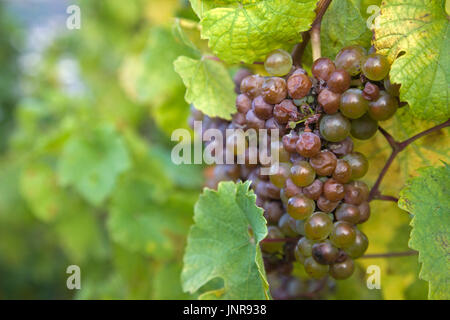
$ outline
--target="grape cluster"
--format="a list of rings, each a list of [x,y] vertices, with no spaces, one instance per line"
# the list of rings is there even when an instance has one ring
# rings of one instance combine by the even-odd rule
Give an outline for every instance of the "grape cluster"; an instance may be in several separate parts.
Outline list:
[[[257,205],[263,209],[268,225],[268,236],[261,243],[267,273],[276,271],[284,275],[290,275],[294,261],[299,261],[312,278],[321,278],[328,274],[335,279],[345,279],[352,275],[354,268],[353,260],[363,255],[368,246],[368,238],[357,226],[370,218],[369,187],[360,179],[368,172],[368,160],[363,154],[354,151],[352,137],[363,140],[368,139],[376,133],[379,121],[386,120],[393,116],[399,106],[398,93],[400,88],[388,80],[390,66],[385,57],[375,53],[367,53],[363,47],[351,46],[341,50],[333,61],[327,58],[319,58],[311,67],[312,77],[302,68],[292,66],[291,56],[283,50],[277,50],[268,55],[264,65],[269,77],[252,74],[246,69],[238,71],[235,78],[237,96],[236,103],[237,112],[231,122],[208,118],[193,108],[192,120],[204,120],[204,128],[216,128],[223,131],[228,128],[255,129],[279,130],[281,138],[275,149],[278,153],[280,162],[270,176],[261,174],[262,164],[216,165],[209,173],[208,186],[214,188],[220,180],[252,180],[251,186],[257,197]],[[235,152],[228,141],[223,141],[227,152]],[[246,156],[251,150],[247,147]]]

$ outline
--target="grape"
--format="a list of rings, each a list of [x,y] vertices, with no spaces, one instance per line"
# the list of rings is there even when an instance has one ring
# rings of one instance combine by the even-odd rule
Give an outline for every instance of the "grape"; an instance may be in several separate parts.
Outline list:
[[[389,119],[394,115],[398,108],[398,101],[395,97],[388,94],[384,91],[382,91],[378,99],[369,103],[368,113],[372,119],[379,121],[383,121]]]
[[[283,100],[280,104],[275,105],[273,113],[275,118],[279,124],[286,124],[292,116],[297,114],[297,107],[293,104],[292,100],[291,100],[285,99],[287,100]]]
[[[235,91],[238,95],[240,92],[240,85],[243,79],[248,76],[252,75],[252,72],[249,70],[245,68],[240,68],[235,74],[233,78],[233,82],[235,83]]]
[[[250,109],[252,104],[252,100],[245,94],[239,94],[236,99],[236,106],[239,113],[246,114]]]
[[[296,259],[296,260],[303,264],[304,264],[307,258],[308,257],[306,257],[298,251],[296,250],[294,251],[294,255]]]
[[[280,218],[278,222],[278,226],[282,233],[287,237],[295,237],[298,235],[295,228],[296,226],[295,221],[297,221],[293,218],[287,213],[284,213]]]
[[[288,200],[287,211],[294,219],[301,220],[305,219],[312,214],[315,208],[315,203],[313,200],[309,199],[302,195],[298,195],[293,197]]]
[[[231,154],[234,155],[239,155],[244,153],[246,148],[248,147],[247,140],[243,140],[244,146],[240,145],[240,140],[237,133],[235,132],[226,138],[226,152]]]
[[[279,103],[285,99],[287,95],[287,87],[286,82],[284,79],[277,77],[272,77],[265,80],[262,86],[262,95],[265,101],[270,104],[275,104]]]
[[[330,77],[327,82],[327,85],[330,90],[336,93],[342,93],[347,90],[350,86],[351,78],[348,72],[342,69],[338,69],[331,74]]]
[[[323,186],[323,193],[325,197],[329,200],[333,202],[335,201],[339,201],[343,199],[345,195],[345,192],[344,185],[336,181],[335,179],[331,178],[326,181]]]
[[[334,64],[330,59],[326,58],[318,58],[313,64],[311,71],[315,78],[326,81],[330,78],[331,74],[335,71],[336,68]]]
[[[275,141],[270,143],[271,153],[272,154],[274,155],[278,153],[278,158],[280,162],[289,162],[290,160],[290,155],[284,148],[283,144],[279,141]]]
[[[265,102],[262,96],[258,96],[253,100],[252,105],[254,112],[258,118],[265,120],[269,119],[272,115],[273,113],[273,105],[269,104]]]
[[[321,141],[319,136],[313,133],[309,132],[304,132],[299,135],[299,136],[298,140],[296,144],[296,151],[302,156],[306,158],[309,158],[314,156],[319,153],[319,152],[321,148]]]
[[[280,241],[278,242],[261,242],[261,250],[268,253],[274,253],[279,252],[283,249],[283,243],[284,242]],[[268,232],[266,239],[280,239],[284,238],[284,236],[281,231],[277,227],[273,226],[268,226],[267,230]]]
[[[283,209],[280,202],[276,201],[267,201],[263,204],[264,212],[264,216],[270,225],[271,224],[277,224],[283,214]]]
[[[363,98],[363,93],[360,89],[356,89],[352,88],[347,90],[341,95],[340,104],[340,112],[346,117],[351,119],[355,119],[359,118],[365,114],[369,108],[369,104],[366,99]]]
[[[232,118],[232,123],[239,124],[237,125],[244,126],[246,123],[246,118],[245,114],[238,112],[234,114]]]
[[[335,262],[339,255],[339,250],[330,243],[332,242],[325,240],[327,241],[316,243],[312,246],[312,256],[316,262],[323,265],[327,265],[331,264]]]
[[[398,84],[392,83],[389,78],[385,78],[387,79],[384,79],[384,85],[386,92],[395,97],[398,97],[400,93],[399,91],[400,89],[400,85]]]
[[[303,256],[308,257],[309,257],[312,255],[313,241],[310,240],[305,237],[302,237],[298,242],[295,248],[296,251],[300,252]]]
[[[314,181],[316,174],[314,170],[310,164],[308,162],[304,161],[300,161],[290,168],[290,178],[294,184],[295,184],[300,187],[304,187],[309,185]]]
[[[326,239],[333,229],[333,223],[330,217],[326,213],[320,212],[316,212],[307,219],[305,223],[305,233],[307,238],[311,240],[322,240]]]
[[[329,150],[333,152],[335,155],[339,156],[343,156],[352,152],[353,150],[353,143],[352,138],[348,137],[342,141],[338,142],[330,143],[328,145]]]
[[[366,54],[365,49],[360,46],[349,46],[340,50],[335,59],[336,68],[346,70],[351,76],[355,76],[360,73],[361,67],[361,62],[365,55]]]
[[[334,202],[329,200],[322,195],[321,195],[317,201],[317,205],[319,209],[325,212],[331,212],[338,206],[339,202],[340,201],[336,201]]]
[[[259,95],[260,95],[262,91],[262,87],[265,79],[257,75],[251,75],[246,77],[242,80],[240,87],[240,91],[245,94],[250,98],[253,99]]]
[[[277,200],[281,199],[280,198],[280,189],[271,183],[272,182],[261,181],[256,187],[254,192],[258,195],[263,196],[261,197]]]
[[[336,167],[337,163],[337,159],[335,155],[331,152],[327,150],[323,150],[310,159],[309,163],[319,176],[327,176],[331,175],[334,171]]]
[[[323,108],[326,114],[335,114],[338,110],[339,108],[341,95],[339,93],[335,93],[328,89],[323,89],[318,96],[318,102]]]
[[[375,81],[379,81],[384,79],[387,75],[389,73],[390,67],[389,63],[386,57],[376,53],[372,53],[367,56],[363,61],[361,69],[365,76],[370,80]]]
[[[308,186],[304,187],[303,190],[303,194],[307,197],[313,200],[318,200],[323,191],[323,182],[318,179],[316,179],[315,181]]]
[[[350,223],[343,221],[339,221],[334,224],[330,237],[332,244],[339,248],[343,248],[348,247],[353,244],[355,240],[356,234],[355,230]]]
[[[271,52],[266,58],[264,65],[266,71],[270,74],[274,76],[283,76],[287,74],[291,70],[293,62],[291,56],[288,52],[278,49]]]
[[[269,134],[272,135],[274,131],[274,130],[278,130],[278,134],[283,136],[286,130],[285,126],[279,124],[274,117],[270,117],[265,123],[265,127],[268,131]]]
[[[345,221],[354,224],[358,223],[360,219],[360,212],[358,207],[354,205],[346,203],[340,205],[339,206],[336,210],[335,215],[337,220],[341,221]]]
[[[355,138],[361,140],[365,140],[369,139],[373,136],[374,136],[378,129],[378,122],[374,120],[367,114],[366,114],[359,118],[351,121],[351,135]]]
[[[359,205],[368,199],[369,194],[369,190],[367,186],[364,182],[360,181],[354,181],[350,183],[345,185],[345,202],[350,204]]]
[[[275,186],[279,188],[283,188],[287,179],[289,178],[290,171],[291,165],[286,163],[278,163],[280,164],[276,164],[272,165],[271,169],[270,180]],[[278,170],[274,170],[277,168],[278,166]]]
[[[296,144],[299,138],[298,134],[294,131],[292,131],[288,134],[283,136],[282,138],[282,142],[284,147],[288,152],[292,153],[296,152]]]
[[[286,197],[290,198],[294,196],[302,193],[302,188],[301,188],[294,184],[294,183],[289,177],[286,181],[284,190]]]
[[[349,163],[352,169],[352,179],[357,179],[361,178],[367,173],[368,169],[368,161],[366,157],[362,154],[358,152],[354,152],[344,156],[343,159]]]
[[[327,140],[333,142],[338,142],[343,140],[350,134],[351,124],[349,120],[341,115],[340,112],[332,115],[325,115],[321,118],[319,126],[320,130],[320,134]]]
[[[265,121],[257,117],[253,110],[251,110],[247,112],[246,117],[246,121],[248,128],[251,128],[257,130],[266,128],[265,127]]]
[[[327,274],[329,270],[329,266],[327,265],[322,265],[316,262],[312,257],[309,257],[305,259],[304,264],[305,270],[311,278],[319,279],[323,277]]]
[[[352,259],[348,258],[345,261],[333,264],[330,268],[329,272],[332,277],[337,280],[341,280],[345,279],[349,277],[353,274],[354,270],[354,263]]]
[[[312,86],[312,83],[310,79],[307,75],[300,73],[295,73],[289,77],[287,81],[287,85],[289,96],[294,99],[300,99],[306,96],[309,92]]]
[[[332,177],[337,181],[344,184],[350,181],[351,180],[352,172],[351,166],[344,160],[340,158],[337,162],[336,167],[333,173]]]
[[[306,232],[305,234],[304,226],[305,220],[296,220],[296,225],[295,229],[298,234],[304,236],[305,236]]]
[[[362,202],[358,207],[358,208],[360,212],[360,219],[358,223],[360,224],[365,222],[369,219],[371,210],[370,207],[369,203],[365,201],[366,202]]]
[[[380,90],[378,86],[370,82],[366,82],[362,95],[367,100],[377,100],[380,94]]]
[[[356,230],[356,234],[355,241],[352,245],[346,248],[345,247],[345,251],[351,258],[355,259],[361,257],[366,251],[368,247],[368,240],[366,236],[362,231]]]

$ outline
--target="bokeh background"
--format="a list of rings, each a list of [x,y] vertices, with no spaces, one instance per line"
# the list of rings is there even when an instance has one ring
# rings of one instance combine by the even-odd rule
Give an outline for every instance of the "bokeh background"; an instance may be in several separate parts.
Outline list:
[[[173,68],[173,61],[180,55],[190,55],[190,49],[183,45],[174,23],[174,17],[198,21],[187,0],[66,0],[0,0],[0,299],[184,299],[197,297],[182,292],[180,282],[183,252],[188,231],[192,222],[193,208],[204,183],[204,168],[197,166],[174,166],[170,160],[171,143],[170,136],[174,128],[188,128],[189,107],[184,100],[185,87]],[[362,259],[354,276],[337,284],[332,281],[323,294],[310,297],[334,299],[417,299],[426,298],[427,283],[418,279],[417,256],[394,260]],[[408,250],[409,216],[393,205],[382,203],[375,209],[386,214],[375,215],[365,228],[371,242],[369,253]],[[295,269],[298,278],[270,278],[273,290],[284,285],[293,294],[315,290],[315,283],[303,279],[305,273]],[[361,147],[376,165],[382,166],[390,149],[381,138]],[[382,290],[367,290],[365,267],[374,264],[382,266]],[[81,30],[70,30],[66,28],[67,6],[77,3],[81,10]],[[68,290],[66,269],[70,264],[81,267],[81,290]],[[387,185],[396,191],[400,188],[398,174],[390,176]],[[373,180],[377,173],[370,171],[368,176]]]

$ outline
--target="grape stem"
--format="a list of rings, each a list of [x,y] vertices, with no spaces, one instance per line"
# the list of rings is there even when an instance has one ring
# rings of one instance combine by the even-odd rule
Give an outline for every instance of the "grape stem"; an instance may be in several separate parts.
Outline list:
[[[316,10],[316,15],[315,19],[312,24],[310,30],[302,33],[302,42],[298,43],[295,47],[292,54],[293,60],[294,65],[300,66],[303,55],[309,40],[311,39],[312,48],[313,54],[313,60],[315,60],[321,56],[320,43],[320,31],[321,23],[323,16],[328,8],[332,0],[320,0],[317,5]]]
[[[416,255],[419,253],[417,251],[413,250],[408,250],[410,251],[398,252],[391,252],[379,254],[367,254],[359,258],[381,258],[398,257],[411,256]]]
[[[388,170],[393,162],[397,155],[407,147],[418,139],[443,128],[450,126],[450,119],[445,122],[421,132],[401,142],[396,141],[391,134],[390,134],[383,128],[379,127],[379,130],[383,135],[391,147],[392,149],[391,155],[389,157],[379,175],[369,194],[369,201],[376,200],[382,200],[398,202],[398,198],[392,196],[386,195],[382,195],[379,189],[381,183]]]

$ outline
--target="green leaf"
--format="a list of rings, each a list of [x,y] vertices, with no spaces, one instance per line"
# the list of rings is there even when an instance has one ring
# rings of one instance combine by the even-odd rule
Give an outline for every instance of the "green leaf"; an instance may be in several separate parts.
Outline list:
[[[201,38],[201,26],[196,22],[191,20],[185,19],[176,18],[172,30],[175,38],[183,43],[199,54],[204,53],[210,52],[207,41]]]
[[[193,103],[197,109],[201,110],[205,114],[211,117],[218,117],[226,119],[231,119],[231,114],[236,113],[235,101],[236,95],[234,91],[234,84],[229,73],[222,63],[208,59],[197,60],[182,56],[174,62],[175,70],[181,77],[187,89],[185,98],[188,103]]]
[[[363,47],[369,47],[371,42],[372,32],[367,28],[366,19],[362,14],[360,10],[361,0],[342,0],[338,1],[332,1],[323,18],[321,26],[321,33],[322,55],[334,59],[339,50],[346,46],[355,45],[359,45]]]
[[[263,216],[263,211],[255,205],[256,198],[253,191],[249,191],[249,182],[244,183],[220,182],[217,192],[206,188],[195,206],[194,224],[191,229],[188,238],[188,243],[184,258],[184,266],[182,274],[183,290],[193,293],[213,279],[222,278],[224,282],[224,287],[218,290],[206,292],[199,298],[206,299],[268,299],[268,286],[264,271],[259,247],[259,243],[267,234],[266,222]],[[251,226],[253,237],[248,233]]]
[[[264,60],[266,55],[273,50],[281,48],[287,49],[291,46],[301,41],[300,32],[308,30],[315,16],[316,0],[290,0],[230,1],[221,1],[229,5],[225,7],[215,7],[201,14],[202,37],[209,39],[209,45],[219,58],[229,63],[237,63],[241,62],[250,63]],[[217,2],[211,1],[201,1],[208,9],[212,7],[211,3]]]
[[[150,102],[155,105],[160,104],[167,100],[167,96],[171,97],[174,88],[178,87],[182,84],[178,76],[173,69],[173,63],[178,56],[183,55],[190,55],[191,51],[187,46],[180,41],[175,40],[170,29],[160,27],[152,28],[149,39],[141,58],[140,62],[140,66],[136,80],[136,91],[139,101]]]
[[[130,161],[128,152],[122,139],[114,129],[108,125],[101,125],[85,133],[79,132],[68,140],[65,145],[59,163],[58,172],[61,179],[61,183],[65,186],[74,186],[77,191],[88,201],[92,204],[99,205],[110,193],[114,187],[115,182],[118,175],[130,167]]]
[[[450,40],[450,31],[448,18],[443,7],[444,1],[416,0],[393,0],[383,2],[380,15],[375,21],[375,39],[374,44],[378,52],[387,56],[392,64],[390,74],[391,81],[401,84],[400,93],[401,100],[409,103],[411,110],[415,116],[424,119],[445,120],[450,117],[449,90],[450,66]]]
[[[110,207],[110,213],[108,223],[108,228],[113,240],[129,250],[135,252],[139,252],[160,258],[167,258],[173,255],[178,244],[182,243],[182,239],[172,240],[176,235],[184,237],[190,224],[193,204],[189,203],[189,199],[182,196],[171,195],[175,191],[161,187],[160,182],[164,185],[164,181],[159,181],[148,171],[136,170],[123,177],[113,195]]]
[[[430,167],[420,170],[420,176],[412,179],[400,194],[399,207],[409,212],[414,215],[411,224],[413,228],[409,244],[411,248],[419,251],[419,260],[422,264],[422,268],[420,273],[420,277],[429,282],[429,299],[442,299],[446,300],[450,299],[450,276],[448,270],[450,270],[450,259],[449,261],[450,250],[449,246],[450,240],[450,233],[449,229],[450,221],[450,199],[449,195],[450,183],[450,166],[446,164],[444,166],[438,167]]]
[[[32,211],[35,216],[43,221],[47,222],[55,220],[60,215],[65,213],[65,208],[67,205],[69,200],[65,192],[59,186],[56,174],[49,165],[41,162],[35,162],[28,165],[22,172],[20,179],[20,189],[23,196],[26,200]]]

